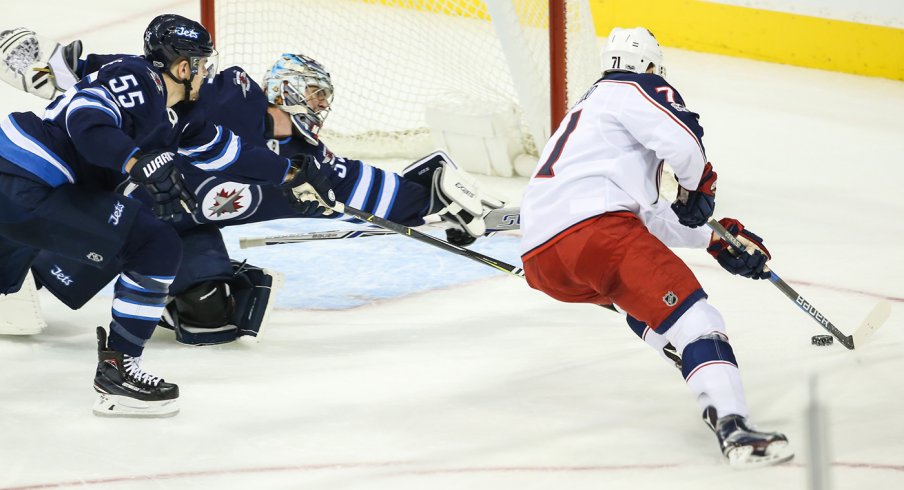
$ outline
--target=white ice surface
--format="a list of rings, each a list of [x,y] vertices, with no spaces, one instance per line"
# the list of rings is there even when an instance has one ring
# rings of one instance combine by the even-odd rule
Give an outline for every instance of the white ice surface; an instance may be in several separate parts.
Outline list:
[[[592,306],[560,304],[510,278],[401,237],[362,239],[356,242],[270,247],[247,253],[238,250],[236,237],[272,231],[248,227],[226,233],[235,256],[284,271],[289,280],[261,344],[198,348],[181,347],[163,330],[148,344],[146,368],[180,384],[182,413],[169,420],[112,420],[93,417],[94,326],[108,322],[109,298],[100,298],[75,312],[42,295],[49,329],[38,337],[0,339],[0,490],[49,488],[500,489],[806,489],[807,384],[817,374],[828,415],[834,489],[904,488],[904,335],[902,331],[904,211],[900,198],[904,172],[904,83],[668,50],[670,76],[692,109],[702,114],[708,153],[720,175],[717,215],[738,217],[764,238],[774,256],[773,267],[839,327],[849,333],[879,299],[893,301],[892,317],[870,343],[852,352],[839,347],[812,348],[809,337],[822,331],[772,286],[730,276],[702,251],[682,251],[727,323],[740,364],[754,423],[787,433],[799,456],[789,465],[742,472],[727,468],[679,375],[632,335],[618,316]],[[59,39],[81,38],[92,51],[137,51],[137,37],[153,14],[168,11],[196,16],[195,2],[49,2],[61,10],[55,17],[24,2],[4,6],[3,24],[30,26]],[[33,98],[0,89],[0,108],[5,112],[42,107]],[[501,237],[483,249],[510,260],[517,258],[515,238]],[[525,180],[485,179],[487,184],[516,200]],[[440,284],[430,269],[457,274],[451,283]],[[298,229],[287,221],[280,233]]]

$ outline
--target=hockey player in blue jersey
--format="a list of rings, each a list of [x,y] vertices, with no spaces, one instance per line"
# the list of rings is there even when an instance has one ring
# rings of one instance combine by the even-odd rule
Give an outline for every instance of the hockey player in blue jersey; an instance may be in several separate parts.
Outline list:
[[[201,89],[200,105],[209,119],[232,130],[247,142],[265,145],[278,154],[303,154],[333,169],[330,179],[338,199],[350,205],[406,225],[420,225],[425,215],[432,214],[455,224],[448,232],[450,238],[465,244],[483,233],[483,211],[502,204],[481,194],[472,177],[460,170],[443,153],[434,153],[413,164],[400,175],[378,169],[360,161],[337,157],[316,137],[330,109],[333,88],[330,76],[319,63],[303,55],[286,54],[280,57],[265,77],[263,90],[241,68],[233,67],[223,71]],[[277,187],[242,184],[234,181],[227,171],[215,178],[189,167],[184,169],[187,186],[198,195],[200,205],[190,219],[178,223],[185,250],[182,269],[171,288],[172,300],[164,316],[167,325],[175,329],[178,341],[191,344],[212,344],[230,341],[241,335],[256,336],[270,306],[269,298],[273,281],[273,273],[253,266],[231,264],[218,227],[282,218],[313,216],[301,209]],[[86,272],[76,274],[97,287],[68,292],[50,282],[40,267],[34,268],[38,278],[70,307],[77,308],[107,281],[102,273],[72,264]],[[83,73],[123,56],[90,55],[81,64],[55,68]],[[478,196],[468,202],[452,192],[459,185]],[[60,260],[51,254],[42,254],[36,263],[45,264]]]
[[[97,270],[113,270],[120,276],[114,287],[113,315],[109,334],[98,328],[99,358],[94,387],[101,397],[93,410],[100,415],[168,416],[177,413],[178,387],[144,371],[140,366],[144,345],[157,324],[180,263],[181,242],[173,228],[154,217],[177,221],[196,206],[177,167],[213,171],[229,168],[233,179],[293,189],[304,188],[306,192],[288,192],[298,206],[310,210],[334,202],[328,178],[317,164],[304,158],[281,158],[265,148],[245,145],[232,132],[208,122],[187,103],[197,99],[203,79],[214,74],[211,63],[216,57],[208,34],[199,24],[178,16],[161,16],[153,20],[144,37],[146,58],[122,58],[109,63],[77,84],[48,107],[43,120],[32,113],[12,113],[0,121],[0,292],[16,292],[35,256],[42,252]],[[64,289],[81,289],[82,283],[63,266],[49,265],[47,280]],[[110,192],[124,176],[147,195],[150,206]],[[4,52],[7,66],[29,67],[34,61],[34,50]],[[0,33],[5,48],[16,44],[18,31]],[[181,103],[179,114],[172,108]]]

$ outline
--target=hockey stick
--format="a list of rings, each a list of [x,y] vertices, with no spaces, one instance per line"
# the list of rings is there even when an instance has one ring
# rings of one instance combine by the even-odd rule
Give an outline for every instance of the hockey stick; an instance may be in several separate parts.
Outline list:
[[[396,235],[397,233],[393,231],[376,228],[364,229],[336,230],[280,235],[263,237],[241,237],[239,241],[241,249],[264,246],[294,243],[302,243],[325,240],[337,240],[373,236]]]
[[[292,243],[303,243],[324,240],[337,240],[398,234],[394,231],[376,228],[322,231],[261,237],[240,237],[240,248],[245,248]],[[488,237],[500,231],[516,230],[520,229],[520,208],[516,207],[492,209],[484,217],[487,231],[483,236]],[[431,221],[417,228],[418,231],[427,230],[442,230],[451,227],[446,221]]]
[[[395,231],[377,228],[356,228],[358,229],[336,230],[332,230],[280,235],[261,237],[240,237],[240,248],[244,249],[262,246],[276,245],[294,243],[306,243],[327,240],[339,240],[379,236],[399,235]],[[487,237],[495,235],[499,231],[495,230],[489,230],[482,236]],[[425,226],[424,231],[435,230],[443,230],[447,228]],[[418,227],[413,229],[421,231]]]
[[[853,335],[845,335],[838,329],[811,303],[805,299],[775,273],[773,269],[767,269],[771,272],[770,281],[776,287],[819,324],[823,328],[834,336],[847,349],[852,350],[863,343],[886,321],[890,314],[890,303],[883,301],[879,302],[861,323]],[[706,224],[721,238],[737,250],[743,252],[746,248],[735,236],[730,233],[717,221],[711,218]]]
[[[515,276],[524,277],[523,269],[482,254],[478,252],[456,245],[406,226],[396,223],[352,207],[347,206],[342,203],[337,202],[333,209],[338,212],[355,217],[361,220],[402,235],[408,236],[417,240],[486,265]]]

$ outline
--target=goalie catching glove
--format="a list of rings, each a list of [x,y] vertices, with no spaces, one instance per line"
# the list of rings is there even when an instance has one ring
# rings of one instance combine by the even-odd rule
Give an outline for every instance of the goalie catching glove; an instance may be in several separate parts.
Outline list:
[[[336,197],[329,177],[332,171],[331,165],[320,162],[311,155],[300,153],[290,158],[291,166],[281,187],[285,189],[285,194],[297,211],[307,217],[314,217],[331,215],[336,204]]]
[[[454,226],[447,235],[450,242],[459,245],[467,245],[486,233],[486,226],[484,218],[490,210],[502,207],[505,203],[481,192],[475,177],[458,167],[447,154],[441,151],[436,151],[411,164],[403,172],[403,177],[419,182],[430,190],[430,200],[424,218],[424,222],[446,221]]]
[[[735,236],[745,246],[745,251],[740,252],[714,233],[710,244],[707,250],[719,263],[723,268],[733,274],[754,279],[767,279],[771,277],[771,273],[766,267],[766,262],[772,257],[763,243],[762,238],[746,229],[738,220],[730,218],[724,218],[718,221],[728,232]]]
[[[79,56],[82,51],[82,44],[78,40],[64,46],[25,28],[18,28],[0,32],[0,79],[17,88],[46,99],[53,99],[57,91],[66,91],[78,82],[78,78],[75,74]]]

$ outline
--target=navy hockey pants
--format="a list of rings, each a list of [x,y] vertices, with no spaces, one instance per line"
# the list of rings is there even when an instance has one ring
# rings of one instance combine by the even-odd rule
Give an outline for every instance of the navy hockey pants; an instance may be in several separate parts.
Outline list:
[[[181,242],[173,227],[160,221],[136,201],[110,192],[92,190],[77,184],[66,184],[56,188],[19,176],[0,173],[0,255],[0,264],[13,259],[17,263],[0,269],[0,286],[14,287],[26,270],[21,267],[32,260],[37,251],[49,251],[71,260],[99,268],[122,265],[115,287],[109,340],[111,348],[133,356],[140,356],[162,313],[166,297],[181,260]],[[50,263],[47,271],[40,271],[44,281],[51,281],[56,288],[79,288],[79,283],[62,267]]]

